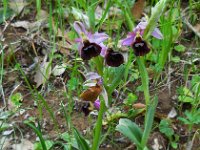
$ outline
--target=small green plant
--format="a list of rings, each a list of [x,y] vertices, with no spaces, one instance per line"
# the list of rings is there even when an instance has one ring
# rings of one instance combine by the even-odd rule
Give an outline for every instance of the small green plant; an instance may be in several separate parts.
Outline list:
[[[157,105],[158,99],[159,98],[155,97],[152,103],[149,107],[147,107],[145,119],[144,129],[142,132],[142,129],[135,123],[128,119],[121,119],[120,118],[119,123],[116,127],[116,130],[120,132],[125,136],[129,138],[132,142],[136,144],[138,150],[149,149],[146,146],[148,139],[148,138],[150,134],[153,123],[155,110]]]
[[[160,132],[164,134],[169,140],[169,142],[172,148],[177,149],[178,147],[177,141],[179,140],[179,136],[176,134],[174,132],[173,128],[171,128],[171,124],[170,120],[165,119],[161,120],[161,121],[159,125],[159,128]]]
[[[23,104],[22,103],[23,98],[21,93],[16,93],[12,95],[11,94],[10,100],[11,98],[11,102],[17,107],[19,107]]]
[[[199,125],[200,123],[200,107],[199,109],[194,111],[190,111],[186,110],[185,113],[184,111],[185,117],[179,117],[178,119],[182,121],[184,124],[188,125],[189,132],[190,131],[191,131],[193,126],[196,124],[197,125]]]
[[[137,95],[136,95],[132,93],[130,93],[127,98],[123,103],[125,104],[123,105],[131,106],[136,102],[138,98]]]
[[[200,77],[198,76],[193,76],[191,82],[190,82],[191,87],[189,88],[185,86],[186,87],[180,87],[178,90],[178,95],[179,93],[178,100],[182,103],[187,103],[191,104],[191,109],[184,112],[184,117],[178,117],[178,119],[188,126],[188,130],[189,134],[191,134],[193,126],[195,125],[199,125],[200,123],[200,111],[199,107],[200,101]],[[188,139],[189,141],[190,137],[190,135]]]
[[[185,86],[183,88],[183,86],[178,89],[177,91],[179,96],[178,95],[178,100],[183,103],[189,103],[191,104],[193,108],[197,108],[199,106],[200,102],[200,77],[198,76],[193,76],[192,80],[191,81],[191,87],[189,88]]]

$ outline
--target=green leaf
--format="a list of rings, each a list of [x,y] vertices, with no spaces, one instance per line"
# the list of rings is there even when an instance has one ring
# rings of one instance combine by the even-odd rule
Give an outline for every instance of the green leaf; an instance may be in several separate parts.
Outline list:
[[[119,124],[116,126],[116,130],[120,132],[125,136],[127,137],[139,147],[141,148],[141,144],[142,132],[138,125],[128,119],[123,118],[119,120]]]
[[[0,24],[3,23],[4,19],[4,9],[2,8],[0,8]],[[6,11],[5,18],[6,19],[10,18],[13,14],[14,14],[12,10],[10,9],[9,9]]]
[[[172,61],[176,63],[180,62],[180,57],[176,56],[174,57],[172,57],[171,60]]]
[[[27,120],[25,120],[24,123],[30,127],[32,129],[33,129],[37,136],[39,137],[42,149],[43,150],[48,150],[47,147],[46,143],[41,132],[35,125],[31,123]],[[47,144],[49,144],[48,142]]]
[[[150,18],[148,22],[148,24],[145,30],[144,35],[144,39],[148,39],[149,37],[150,36],[157,25],[158,20],[160,17],[163,11],[167,5],[167,2],[170,0],[160,0],[155,6],[152,11],[152,13]]]
[[[192,90],[195,94],[196,96],[196,98],[197,100],[199,96],[200,98],[200,76],[196,75],[192,77],[191,85],[192,89]]]
[[[76,37],[76,32],[75,32],[71,30],[72,31],[67,32],[68,37],[70,40],[74,40]]]
[[[178,100],[181,102],[186,103],[193,103],[194,102],[194,98],[187,96],[178,96]]]
[[[34,143],[34,150],[43,150],[43,148],[41,142],[38,142]],[[47,147],[48,150],[50,150],[54,143],[54,142],[50,140],[46,140],[45,143]]]
[[[73,145],[71,146],[77,149],[78,149],[78,144],[75,138],[70,136],[69,133],[65,132],[61,134],[61,139],[67,142],[68,144],[68,148],[70,144],[71,145]]]
[[[76,90],[78,86],[79,82],[78,78],[74,77],[72,77],[69,81],[68,79],[67,86],[68,88],[73,91],[74,90]]]
[[[180,117],[177,119],[181,120],[184,124],[192,125],[195,124],[199,124],[200,122],[200,109],[197,110],[193,112],[191,112],[187,110],[185,111],[185,115],[186,117],[182,118],[184,117]]]
[[[169,120],[165,119],[163,121],[162,119],[159,125],[159,128],[160,132],[164,134],[169,138],[174,134],[174,131],[171,127],[170,129],[170,124]]]
[[[149,105],[146,112],[145,117],[145,126],[142,138],[142,142],[141,142],[143,147],[145,146],[149,137],[153,123],[155,111],[156,111],[156,107],[158,103],[158,98],[159,97],[155,96],[152,102],[153,103]]]
[[[12,111],[2,111],[2,109],[0,109],[0,120],[4,120],[9,118],[13,113]]]
[[[92,0],[89,7],[88,6],[87,14],[89,18],[89,22],[91,30],[94,31],[95,30],[95,26],[96,24],[95,23],[96,19],[95,21],[96,17],[95,19],[95,13],[96,7],[99,2],[98,0]]]
[[[13,124],[10,124],[0,121],[0,132],[1,132],[13,126],[11,125]]]
[[[81,137],[83,136],[74,128],[74,135],[76,140],[78,144],[79,150],[90,150],[90,148],[88,144],[84,138],[85,137]]]
[[[99,27],[102,25],[106,18],[107,13],[108,15],[109,9],[111,6],[111,0],[108,0],[105,11],[104,12],[102,15],[102,16],[98,24],[98,28]]]
[[[131,105],[138,99],[137,95],[133,94],[134,93],[129,93],[128,97],[127,98],[123,103],[126,105]]]
[[[179,52],[184,52],[186,48],[186,47],[182,45],[177,45],[179,46],[175,46],[174,49]]]
[[[172,142],[170,143],[173,148],[176,149],[177,149],[178,145],[176,142]]]
[[[22,103],[23,98],[21,93],[16,93],[12,95],[11,96],[11,101],[15,106],[19,107],[23,104]]]
[[[177,118],[185,124],[190,124],[190,123],[187,119],[182,117],[179,117]]]
[[[191,90],[186,87],[180,87],[180,89],[179,87],[177,91],[179,95],[178,97],[179,101],[184,102],[188,102],[192,103],[194,101],[194,97],[192,92],[190,91]]]
[[[124,75],[125,67],[126,66],[122,65],[116,68],[109,68],[112,70],[109,70],[113,72],[113,76],[114,76],[112,81],[110,85],[112,86],[109,87],[108,94],[108,95],[112,94],[112,93],[116,88],[118,86]]]

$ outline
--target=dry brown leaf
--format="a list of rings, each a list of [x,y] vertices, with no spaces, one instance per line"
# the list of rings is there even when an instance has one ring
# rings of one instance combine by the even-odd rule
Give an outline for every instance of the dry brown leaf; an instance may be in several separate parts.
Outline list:
[[[63,74],[65,72],[67,64],[64,63],[60,65],[56,65],[52,71],[52,74],[55,76],[59,76]]]
[[[46,20],[49,16],[48,12],[44,10],[40,10],[40,12],[41,13],[37,14],[37,18],[38,20],[42,20],[46,18]]]
[[[132,12],[132,14],[136,20],[141,18],[141,16],[143,12],[145,4],[145,0],[139,0],[136,2],[135,3],[131,10]]]
[[[10,0],[9,5],[12,10],[15,11],[16,14],[19,14],[24,8],[28,3],[24,0]]]
[[[23,29],[27,30],[27,32],[32,32],[37,31],[40,27],[44,26],[47,22],[45,21],[48,19],[42,19],[44,20],[39,20],[35,22],[32,23],[28,21],[18,21],[14,23],[11,24],[11,26],[18,28],[25,28]]]
[[[200,32],[200,23],[198,23],[193,27],[195,28],[197,32]]]
[[[70,53],[71,45],[73,44],[69,44],[69,43],[65,41],[63,42],[64,41],[59,41],[58,44],[58,48],[59,52],[66,56],[68,56]]]
[[[19,28],[23,28],[27,30],[30,28],[30,24],[32,24],[28,21],[18,21],[16,22],[11,24],[11,26],[18,28],[21,27]]]
[[[3,149],[7,150],[6,149],[22,150],[33,150],[34,148],[34,144],[28,140],[24,139],[21,140],[21,143],[17,144],[11,144],[11,140],[10,139],[6,139],[4,144],[3,145]]]
[[[34,81],[35,81],[37,85],[35,86],[38,87],[42,84],[46,82],[47,79],[49,79],[51,73],[51,69],[50,62],[48,62],[44,61],[40,66],[37,71],[34,77]]]

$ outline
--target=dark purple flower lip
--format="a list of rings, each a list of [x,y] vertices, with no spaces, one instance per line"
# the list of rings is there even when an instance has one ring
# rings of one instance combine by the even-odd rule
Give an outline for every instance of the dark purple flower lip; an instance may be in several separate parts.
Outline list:
[[[100,55],[102,48],[102,47],[95,43],[91,43],[88,41],[84,41],[84,45],[81,50],[81,58],[84,60],[90,60],[90,59],[99,55]]]
[[[86,115],[84,116],[88,116],[90,112],[94,109],[94,105],[90,102],[84,102],[82,108],[82,112]]]
[[[86,101],[85,100],[82,104],[82,109],[81,107],[83,114],[84,112],[85,116],[88,116],[90,112],[94,110],[96,108],[98,111],[100,107],[100,100],[97,99],[94,103]]]
[[[107,65],[113,67],[118,67],[122,64],[124,63],[124,58],[122,54],[113,50],[110,48],[107,50],[107,52],[105,56],[105,60]]]
[[[132,45],[132,47],[134,50],[135,55],[138,56],[143,56],[150,52],[150,50],[147,44],[142,38],[143,37],[137,36],[139,37],[136,37],[135,41]]]

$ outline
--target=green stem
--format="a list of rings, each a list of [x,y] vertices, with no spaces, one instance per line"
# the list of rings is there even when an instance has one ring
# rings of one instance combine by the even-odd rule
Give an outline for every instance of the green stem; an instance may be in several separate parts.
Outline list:
[[[150,100],[149,85],[149,80],[148,73],[145,66],[143,57],[136,57],[139,68],[140,75],[141,77],[143,90],[144,92],[145,102],[148,107]]]
[[[95,64],[97,71],[100,76],[103,76],[103,60],[101,56],[99,56],[94,58],[93,59],[93,60]]]
[[[100,149],[97,147],[99,147],[99,143],[101,135],[102,124],[103,116],[104,113],[106,108],[104,100],[101,100],[99,114],[98,112],[98,117],[95,129],[94,138],[94,139],[91,150],[96,150]]]

